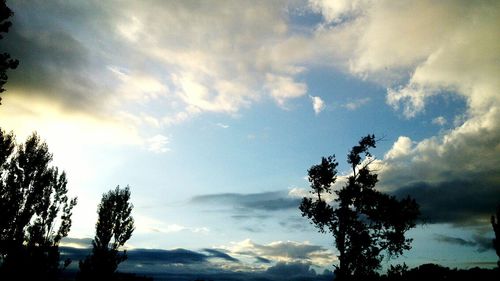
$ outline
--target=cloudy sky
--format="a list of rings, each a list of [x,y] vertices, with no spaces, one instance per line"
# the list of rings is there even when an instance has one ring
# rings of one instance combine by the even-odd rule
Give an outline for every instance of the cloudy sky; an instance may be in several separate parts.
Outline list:
[[[15,1],[7,2],[15,14],[10,32],[0,43],[2,49],[21,61],[18,69],[10,72],[0,111],[0,127],[15,132],[19,143],[35,130],[45,139],[54,155],[54,164],[68,172],[70,194],[79,196],[68,245],[78,246],[93,236],[97,205],[102,194],[117,185],[130,185],[137,228],[127,247],[180,254],[209,268],[268,272],[295,265],[299,273],[309,274],[309,265],[319,273],[336,261],[332,237],[320,234],[299,214],[298,203],[308,189],[307,169],[326,155],[337,154],[340,175],[348,174],[345,155],[361,136],[371,133],[383,138],[375,150],[380,189],[398,195],[411,194],[421,205],[424,223],[411,232],[414,247],[400,259],[410,265],[432,262],[454,267],[487,266],[497,262],[489,241],[493,235],[488,221],[500,197],[500,1],[298,1]],[[191,260],[176,263],[188,268]]]

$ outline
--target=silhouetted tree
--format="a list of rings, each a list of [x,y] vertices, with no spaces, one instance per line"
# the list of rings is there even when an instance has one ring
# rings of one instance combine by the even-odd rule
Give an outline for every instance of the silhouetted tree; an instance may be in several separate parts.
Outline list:
[[[498,267],[500,268],[500,220],[500,205],[497,206],[496,214],[496,218],[493,214],[491,217],[491,223],[494,231],[495,237],[493,240],[493,246],[499,259],[497,263]]]
[[[404,278],[408,271],[408,267],[404,262],[403,264],[391,265],[387,271],[387,275],[385,276],[384,276],[386,280],[391,281],[400,281],[404,280]]]
[[[16,147],[13,134],[7,134],[0,128],[0,208],[1,212],[0,221],[0,274],[7,279],[17,275],[16,279],[23,280],[35,275],[38,280],[53,279],[60,269],[59,262],[59,251],[58,246],[61,239],[67,235],[70,229],[72,210],[76,203],[76,198],[69,199],[67,195],[67,182],[65,172],[60,173],[57,167],[49,166],[53,156],[49,152],[47,144],[41,141],[37,134],[31,135],[25,143]],[[65,265],[69,265],[69,260]]]
[[[0,53],[0,94],[6,90],[3,87],[7,81],[8,78],[7,73],[7,69],[14,69],[19,65],[19,61],[15,59],[12,59],[8,53]],[[0,39],[3,39],[5,33],[7,33],[12,24],[8,19],[13,15],[12,11],[6,4],[6,0],[0,0]],[[2,100],[0,95],[0,105]]]
[[[339,263],[335,271],[337,280],[360,280],[370,278],[380,266],[384,251],[391,256],[398,256],[405,250],[411,249],[411,239],[405,238],[405,232],[415,226],[415,221],[419,214],[418,204],[410,197],[400,200],[375,190],[375,186],[378,180],[377,175],[368,168],[375,161],[368,149],[375,147],[376,141],[374,135],[368,135],[360,140],[358,145],[354,146],[348,155],[347,161],[353,171],[345,185],[334,193],[338,196],[334,201],[336,208],[326,201],[325,194],[332,194],[332,188],[337,178],[337,164],[335,156],[323,157],[320,164],[312,166],[308,171],[312,197],[304,197],[300,206],[303,217],[308,217],[321,233],[331,232],[335,239],[335,243],[339,253]],[[362,156],[366,158],[363,162]]]
[[[130,191],[128,186],[121,190],[118,185],[115,189],[104,194],[98,208],[98,220],[96,226],[96,234],[92,244],[93,244],[92,254],[88,256],[85,260],[80,261],[80,268],[79,279],[84,280],[109,280],[113,278],[113,275],[119,264],[127,258],[126,251],[120,254],[119,249],[131,236],[134,229],[134,221],[131,215],[133,205],[129,202],[130,196]]]

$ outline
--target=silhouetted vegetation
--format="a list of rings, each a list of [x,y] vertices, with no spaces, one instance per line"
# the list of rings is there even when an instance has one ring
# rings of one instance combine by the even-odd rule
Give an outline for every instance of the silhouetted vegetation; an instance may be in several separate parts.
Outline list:
[[[96,226],[96,234],[92,243],[93,247],[92,254],[88,256],[85,260],[80,261],[80,271],[78,279],[83,280],[110,280],[117,277],[114,274],[119,264],[127,259],[126,251],[120,253],[119,249],[131,236],[134,229],[134,221],[131,215],[133,205],[129,202],[130,196],[130,191],[128,186],[121,190],[119,186],[103,195],[101,202],[98,207],[98,220]]]
[[[0,53],[0,94],[6,90],[3,87],[7,81],[8,77],[7,74],[7,70],[11,69],[15,69],[18,65],[19,61],[15,59],[12,59],[8,53]],[[3,39],[5,33],[7,33],[12,24],[9,20],[10,17],[13,16],[13,12],[11,10],[6,4],[6,0],[0,0],[0,39]],[[2,100],[0,95],[0,105]]]
[[[491,218],[491,223],[494,231],[495,237],[492,242],[493,242],[493,246],[499,259],[497,263],[499,270],[500,268],[500,205],[497,206],[496,214],[496,218],[493,214]]]
[[[382,251],[386,251],[391,256],[396,256],[411,248],[410,244],[412,240],[405,237],[405,232],[415,226],[415,221],[419,213],[419,208],[416,202],[409,197],[399,200],[375,190],[375,186],[378,180],[377,175],[368,168],[374,161],[368,149],[375,147],[376,141],[374,135],[368,135],[360,140],[358,145],[354,146],[348,155],[347,161],[353,170],[345,186],[335,191],[337,208],[335,208],[326,201],[325,195],[332,193],[332,188],[337,178],[337,164],[335,156],[323,157],[321,163],[313,166],[308,170],[309,180],[311,184],[313,198],[309,197],[304,197],[300,206],[303,216],[308,217],[320,232],[331,232],[335,238],[335,243],[339,253],[339,263],[335,271],[338,280],[361,280],[371,278],[380,267],[380,263],[383,257]],[[363,154],[367,160],[362,161]]]
[[[492,269],[483,269],[476,267],[468,269],[452,269],[435,264],[425,264],[409,269],[405,266],[399,268],[391,273],[374,278],[373,280],[388,281],[415,281],[428,280],[445,281],[449,280],[460,281],[473,280],[490,281],[499,280],[498,270]]]
[[[0,209],[3,213],[0,217],[0,273],[8,279],[25,280],[31,276],[36,276],[38,280],[54,279],[60,269],[58,248],[60,240],[67,235],[70,229],[72,210],[76,203],[76,198],[69,199],[67,195],[67,182],[65,172],[60,173],[57,167],[49,166],[53,155],[49,153],[48,146],[35,134],[31,135],[24,144],[16,146],[13,134],[7,134],[0,128]],[[64,266],[68,265],[71,261],[66,261]]]

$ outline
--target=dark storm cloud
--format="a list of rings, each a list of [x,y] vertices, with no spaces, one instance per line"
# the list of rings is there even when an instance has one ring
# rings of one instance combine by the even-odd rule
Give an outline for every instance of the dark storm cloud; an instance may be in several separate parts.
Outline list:
[[[462,238],[450,236],[446,235],[439,234],[435,235],[435,240],[446,243],[462,246],[470,247],[474,247],[476,248],[478,252],[483,252],[491,250],[495,250],[493,248],[492,238],[485,237],[483,236],[477,235],[472,239],[474,240],[467,240]]]
[[[316,276],[316,272],[314,270],[310,269],[310,265],[309,264],[299,263],[300,262],[292,263],[278,262],[277,264],[267,269],[267,273],[272,275],[283,276],[292,276],[311,277]]]
[[[300,216],[299,206],[302,198],[290,196],[288,190],[281,191],[254,193],[250,194],[230,193],[224,193],[194,196],[190,202],[192,204],[214,206],[221,212],[228,213],[229,211],[229,216],[241,224],[240,229],[248,232],[257,233],[263,232],[269,229],[269,224],[275,224],[276,227],[281,227],[291,232],[300,232],[315,231],[308,221],[304,219]],[[263,220],[273,218],[273,220],[267,220],[264,224]],[[284,216],[284,212],[289,215]]]
[[[195,264],[199,264],[209,262],[210,259],[216,258],[224,260],[228,262],[239,262],[239,260],[219,250],[213,249],[204,249],[200,252],[180,248],[180,249],[167,250],[157,249],[132,249],[127,251],[127,257],[128,255],[127,263],[134,266],[143,264],[144,265],[155,265],[182,264],[186,265]],[[81,260],[91,253],[91,248],[83,248],[61,247],[61,253],[64,258],[70,258],[73,260]]]
[[[438,234],[439,235],[435,235],[435,240],[446,243],[458,245],[463,246],[476,246],[476,244],[474,241],[466,240],[462,238],[454,237],[451,236]]]
[[[90,43],[97,43],[103,34],[110,34],[110,27],[101,19],[97,25],[98,18],[106,18],[99,6],[82,1],[61,3],[42,1],[15,1],[9,4],[14,12],[13,25],[5,39],[0,42],[2,51],[6,51],[21,62],[15,71],[9,73],[8,89],[12,91],[20,91],[25,95],[43,97],[54,103],[60,103],[67,107],[74,109],[94,110],[106,97],[107,90],[105,84],[99,84],[92,78],[103,77],[106,63],[100,53],[96,50],[88,47]],[[92,61],[101,63],[96,66]]]
[[[192,198],[191,203],[218,205],[222,207],[226,207],[229,206],[237,210],[248,211],[252,211],[256,210],[261,211],[275,211],[293,209],[297,209],[300,204],[300,199],[289,197],[287,191],[279,191],[275,192],[267,192],[247,194],[230,193],[226,193],[196,196]]]
[[[477,251],[479,252],[492,251],[494,250],[493,243],[493,238],[483,236],[479,235],[476,235],[474,238],[474,242],[476,243]]]
[[[455,180],[432,184],[424,182],[415,183],[399,189],[393,193],[400,198],[409,195],[415,199],[420,206],[423,220],[430,223],[453,223],[458,225],[483,223],[488,220],[500,202],[500,185],[494,181],[481,180],[485,177],[478,176],[469,180]]]
[[[254,271],[250,272],[244,271],[237,271],[221,270],[217,272],[207,272],[202,268],[198,267],[196,270],[190,271],[173,273],[166,271],[154,273],[152,272],[148,274],[157,280],[161,280],[190,281],[200,279],[204,280],[233,281],[317,281],[329,281],[333,279],[333,275],[329,272],[319,275],[307,264],[297,263],[286,263],[280,262],[264,271]]]
[[[201,263],[206,262],[209,256],[202,253],[192,251],[184,249],[165,250],[155,249],[134,249],[129,251],[128,252],[128,260],[130,263],[147,264],[155,263],[158,264],[167,264],[171,263],[182,264],[186,264]]]
[[[10,74],[9,89],[21,91],[30,95],[42,95],[53,101],[59,102],[76,107],[84,107],[91,102],[92,97],[96,90],[96,85],[86,76],[87,50],[69,34],[62,32],[43,32],[21,31],[13,29],[4,48],[20,61],[19,67]]]
[[[203,249],[203,251],[211,255],[208,257],[214,258],[218,258],[223,259],[227,261],[234,262],[239,262],[239,260],[222,251],[213,249]]]
[[[257,256],[255,257],[256,261],[256,262],[260,263],[264,263],[267,264],[271,263],[271,260],[265,258],[263,257]]]

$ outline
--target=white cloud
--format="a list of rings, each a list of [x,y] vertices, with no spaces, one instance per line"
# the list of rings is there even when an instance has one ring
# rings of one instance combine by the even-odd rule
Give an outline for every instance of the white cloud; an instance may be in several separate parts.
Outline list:
[[[170,224],[159,228],[153,228],[154,233],[155,232],[168,233],[174,233],[184,231],[189,231],[195,233],[207,234],[209,232],[209,228],[205,227],[188,227],[176,224]]]
[[[295,198],[299,198],[308,197],[310,196],[310,193],[305,188],[301,188],[295,187],[291,189],[290,189],[288,193],[288,196]],[[306,179],[307,181],[307,176]]]
[[[167,92],[167,87],[157,79],[151,76],[144,73],[130,74],[125,71],[118,68],[114,66],[109,66],[108,68],[118,80],[119,84],[117,85],[115,90],[117,95],[119,95],[131,100],[139,102],[146,102],[158,99],[160,95],[165,95]]]
[[[158,134],[146,140],[147,149],[155,153],[164,153],[169,151],[170,150],[167,146],[169,142],[169,138],[163,135],[159,134]]]
[[[281,262],[309,262],[314,265],[322,267],[327,266],[337,259],[333,252],[321,246],[314,245],[307,241],[302,242],[286,241],[275,241],[268,244],[258,244],[248,239],[238,242],[233,242],[228,246],[222,246],[218,248],[227,250],[231,255],[236,256],[240,255],[242,256],[263,257],[270,260]]]
[[[65,69],[72,81],[85,83],[69,85],[72,90],[69,94],[59,88],[49,91],[39,84],[36,90],[23,88],[27,95],[47,95],[51,92],[59,91],[51,102],[86,104],[84,110],[97,110],[97,105],[112,116],[114,112],[127,110],[137,116],[129,102],[147,102],[164,107],[161,119],[168,120],[163,124],[174,124],[204,112],[219,112],[234,114],[269,95],[282,107],[288,100],[306,95],[307,89],[306,82],[297,82],[297,75],[316,65],[337,67],[362,78],[379,82],[389,89],[387,100],[390,105],[402,108],[406,117],[413,117],[425,108],[425,100],[444,91],[454,91],[463,96],[469,103],[471,111],[485,111],[496,98],[498,91],[498,46],[495,34],[498,23],[499,4],[495,2],[438,2],[420,1],[395,4],[391,1],[334,1],[310,0],[308,4],[295,2],[265,1],[259,3],[233,2],[229,3],[209,2],[196,5],[184,1],[147,5],[124,1],[117,5],[98,4],[82,9],[81,4],[71,3],[46,9],[55,12],[59,9],[78,10],[83,12],[77,22],[69,16],[57,17],[57,24],[63,22],[68,41],[73,45],[78,67]],[[290,14],[297,6],[302,9],[311,9],[322,14],[325,21],[314,29],[292,32]],[[29,9],[21,2],[15,4],[20,14],[39,9]],[[93,24],[103,12],[109,15],[103,24]],[[37,29],[36,21],[24,23],[26,29]],[[49,34],[60,32],[50,28],[54,23],[45,30]],[[40,56],[39,67],[45,64],[43,52]],[[62,85],[67,83],[45,83],[52,85]],[[111,67],[102,71],[103,64]],[[21,68],[16,70],[23,77]]]
[[[309,3],[312,9],[323,14],[324,19],[328,22],[336,22],[340,21],[342,16],[348,13],[352,13],[358,10],[361,3],[370,1],[354,0],[339,0],[335,1],[323,0],[309,0]]]
[[[288,76],[283,76],[266,73],[266,87],[270,92],[271,95],[276,101],[280,106],[284,107],[286,100],[300,97],[305,95],[307,91],[307,85],[303,83],[299,83],[294,81],[292,77]]]
[[[387,95],[386,102],[390,105],[395,109],[399,109],[400,104],[404,105],[403,113],[406,118],[410,118],[414,117],[419,113],[423,111],[425,107],[425,102],[426,98],[434,94],[433,91],[417,88],[413,85],[409,85],[398,90],[390,89],[387,90]]]
[[[278,57],[271,50],[275,45],[289,37],[288,14],[284,2],[264,1],[258,4],[246,2],[207,2],[194,5],[188,2],[164,2],[153,5],[141,5],[133,1],[123,1],[118,4],[97,2],[89,4],[70,2],[59,5],[48,3],[26,3],[21,1],[12,4],[19,22],[11,31],[24,41],[10,43],[17,56],[23,63],[13,75],[30,80],[13,83],[15,79],[10,79],[9,93],[16,92],[27,101],[34,97],[49,101],[55,105],[90,115],[99,114],[101,119],[120,121],[142,133],[153,127],[174,125],[204,113],[213,112],[235,115],[242,109],[270,96],[282,106],[290,99],[305,95],[307,87],[304,83],[296,82],[296,75],[306,69],[286,56]],[[34,36],[41,21],[47,23],[43,35]],[[78,11],[79,15],[77,20],[65,11]],[[34,58],[27,50],[35,50],[39,53]],[[35,11],[49,11],[49,13],[39,13]],[[56,17],[52,13],[64,16]],[[64,42],[58,45],[53,42]]]
[[[379,82],[388,87],[388,103],[393,106],[404,105],[404,115],[411,118],[424,109],[426,99],[444,91],[453,91],[467,99],[471,111],[486,110],[490,107],[492,101],[496,103],[499,84],[498,79],[499,66],[495,62],[498,58],[499,48],[495,34],[499,22],[500,4],[495,2],[468,3],[444,2],[437,3],[426,1],[406,2],[395,5],[390,1],[355,1],[350,4],[339,1],[335,5],[321,1],[311,1],[314,6],[330,21],[344,17],[350,18],[344,24],[325,27],[316,30],[316,44],[330,42],[331,49],[325,51],[320,57],[331,52],[339,60],[333,63],[344,67],[352,73]]]
[[[441,136],[432,137],[415,143],[406,137],[400,137],[393,147],[385,156],[383,167],[380,172],[381,184],[394,188],[422,181],[433,183],[456,180],[474,180],[478,182],[488,182],[487,186],[493,186],[499,182],[495,177],[500,171],[500,127],[497,121],[500,117],[500,109],[492,108],[489,112],[482,116],[470,118],[462,125]]]
[[[413,1],[406,1],[396,4],[392,1],[356,1],[349,4],[340,1],[334,4],[317,0],[310,3],[325,17],[325,23],[316,30],[313,44],[327,46],[318,58],[328,55],[332,58],[332,64],[339,66],[347,72],[367,80],[373,81],[388,89],[386,100],[389,105],[402,112],[406,118],[412,118],[425,111],[427,102],[440,96],[453,94],[466,101],[467,109],[450,130],[433,137],[416,140],[400,136],[383,160],[376,162],[380,167],[380,185],[385,188],[394,189],[418,183],[437,184],[447,182],[472,181],[487,190],[499,185],[498,176],[500,172],[500,128],[498,124],[500,119],[500,63],[500,47],[497,34],[500,23],[500,2]],[[445,119],[437,118],[434,123],[443,124]]]
[[[407,137],[403,136],[400,136],[397,141],[393,144],[392,148],[387,152],[386,153],[384,157],[385,160],[390,159],[401,158],[407,156],[412,150],[412,146],[413,144],[411,139]]]
[[[437,117],[432,120],[432,124],[435,124],[440,126],[444,126],[447,122],[446,118],[443,117],[443,116],[439,116]]]
[[[321,111],[323,111],[325,107],[325,104],[323,100],[318,96],[310,96],[310,97],[312,101],[314,111],[317,116]]]

